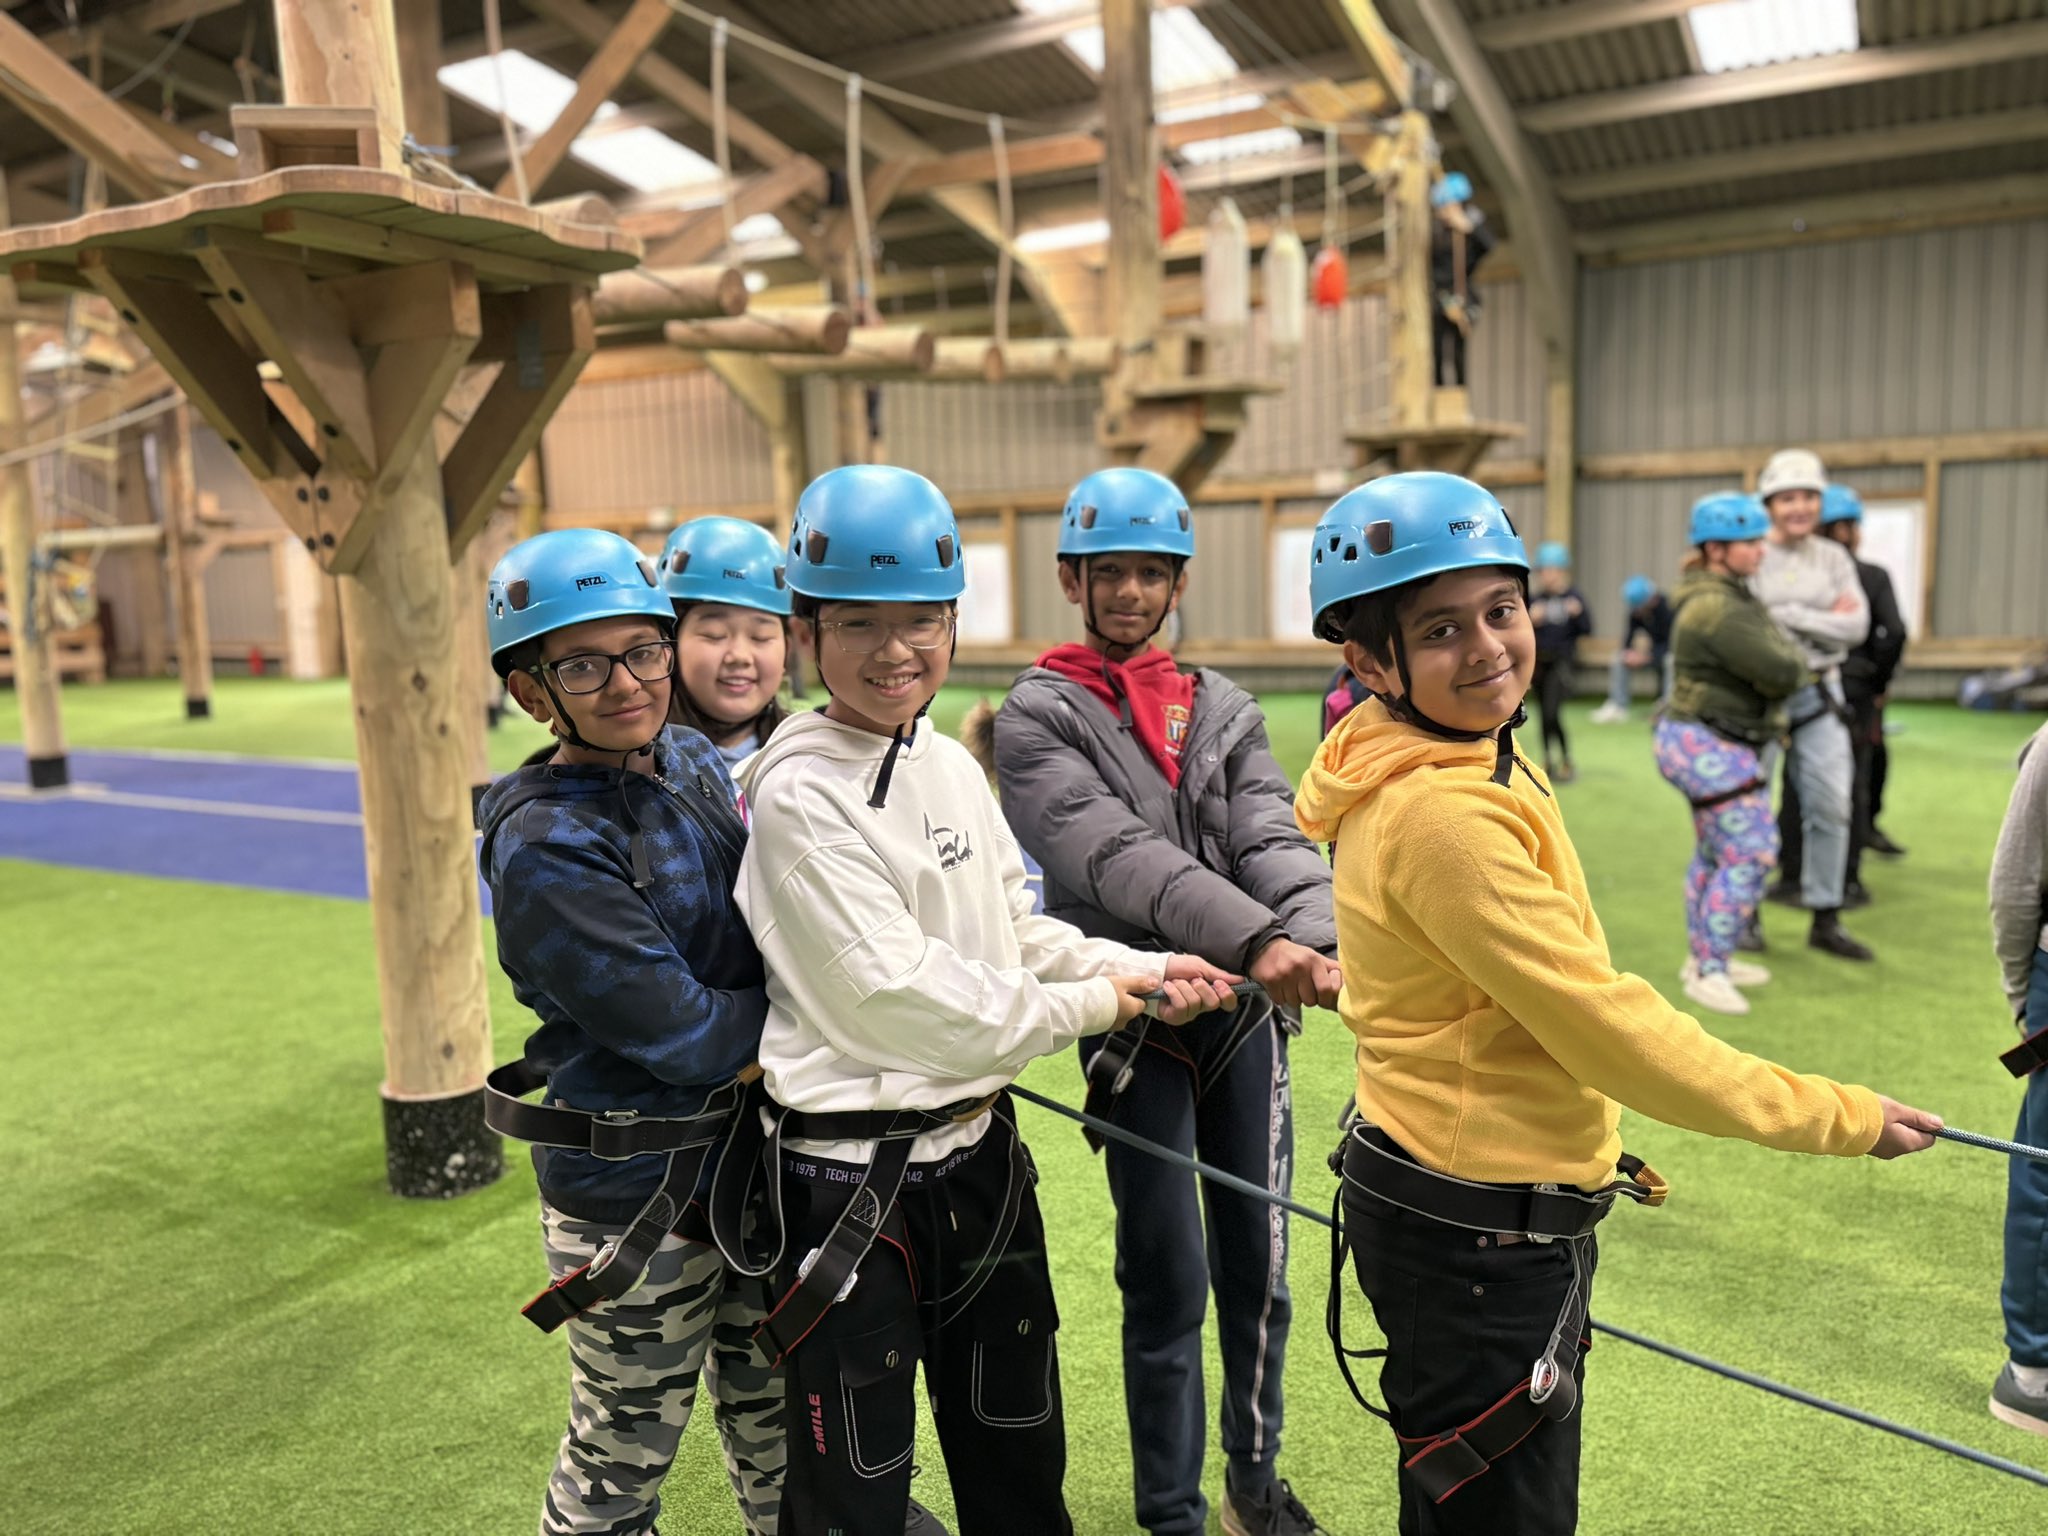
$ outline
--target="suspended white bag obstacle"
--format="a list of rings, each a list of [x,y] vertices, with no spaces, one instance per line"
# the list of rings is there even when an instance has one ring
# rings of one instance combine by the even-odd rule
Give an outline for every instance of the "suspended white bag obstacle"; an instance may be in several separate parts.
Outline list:
[[[1218,201],[1206,220],[1206,243],[1203,259],[1204,322],[1210,327],[1227,330],[1241,329],[1248,323],[1250,304],[1249,277],[1249,245],[1245,223],[1234,201],[1226,196]]]
[[[1294,358],[1303,340],[1307,299],[1307,260],[1303,243],[1289,222],[1270,240],[1261,262],[1264,307],[1267,315],[1269,345],[1275,358],[1284,363]]]

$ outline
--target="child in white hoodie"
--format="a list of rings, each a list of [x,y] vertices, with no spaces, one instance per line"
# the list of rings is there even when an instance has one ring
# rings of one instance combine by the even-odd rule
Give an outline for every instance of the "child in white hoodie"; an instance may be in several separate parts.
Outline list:
[[[1033,913],[1021,857],[976,761],[922,720],[949,667],[963,574],[957,527],[947,500],[923,477],[888,466],[849,466],[820,477],[799,500],[788,561],[798,645],[811,647],[832,702],[781,727],[744,774],[755,817],[738,896],[767,964],[769,1008],[760,1053],[780,1155],[784,1250],[765,1338],[785,1362],[792,1443],[781,1518],[786,1536],[897,1536],[903,1529],[915,1440],[915,1365],[922,1359],[963,1536],[1059,1536],[1072,1530],[1061,1495],[1066,1452],[1053,1333],[1058,1328],[1031,1165],[1001,1091],[1030,1060],[1134,1020],[1156,992],[1168,1023],[1231,1005],[1231,975],[1192,957],[1140,952]]]

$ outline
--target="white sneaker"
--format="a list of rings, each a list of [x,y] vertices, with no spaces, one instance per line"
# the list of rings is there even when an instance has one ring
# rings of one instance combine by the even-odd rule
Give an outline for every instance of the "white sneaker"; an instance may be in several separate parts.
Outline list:
[[[1715,1012],[1728,1015],[1747,1015],[1751,1010],[1751,1004],[1724,972],[1707,975],[1695,974],[1684,982],[1683,989],[1686,995],[1701,1006]]]
[[[1610,702],[1603,704],[1594,710],[1589,718],[1593,724],[1605,724],[1626,723],[1629,717],[1629,711],[1624,707],[1617,707]]]
[[[1726,963],[1726,973],[1731,982],[1740,987],[1750,987],[1766,985],[1772,980],[1772,974],[1766,967],[1731,956]],[[1678,976],[1682,984],[1697,979],[1699,973],[1696,960],[1689,957],[1682,966]]]

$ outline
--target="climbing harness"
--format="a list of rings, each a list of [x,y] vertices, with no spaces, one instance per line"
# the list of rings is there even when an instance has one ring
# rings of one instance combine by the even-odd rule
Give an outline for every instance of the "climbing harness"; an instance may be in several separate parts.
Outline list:
[[[908,1250],[895,1200],[906,1182],[923,1182],[925,1171],[912,1169],[911,1156],[919,1136],[972,1122],[995,1110],[1000,1092],[932,1109],[800,1112],[776,1106],[761,1092],[736,1121],[713,1180],[710,1230],[729,1266],[745,1275],[762,1277],[782,1265],[786,1238],[781,1191],[783,1176],[812,1177],[837,1186],[855,1177],[856,1185],[822,1243],[806,1257],[757,1330],[771,1363],[780,1364],[857,1282],[860,1265],[878,1238]],[[782,1150],[785,1139],[819,1142],[874,1141],[875,1150],[857,1176],[843,1166]],[[1014,1133],[1009,1140],[1013,1164],[1009,1195],[989,1248],[998,1255],[1015,1223],[1029,1179],[1028,1155]],[[771,1247],[763,1256],[749,1251],[741,1228],[758,1184],[765,1184]],[[979,1141],[929,1173],[936,1179],[980,1150]],[[941,1298],[953,1316],[971,1300],[978,1284],[964,1294]]]
[[[545,1288],[520,1310],[535,1325],[548,1333],[603,1302],[619,1300],[640,1285],[664,1238],[685,1225],[708,1153],[724,1139],[745,1097],[737,1081],[715,1089],[706,1107],[694,1115],[679,1117],[645,1116],[631,1110],[585,1112],[565,1105],[527,1102],[527,1096],[547,1087],[546,1073],[524,1058],[497,1068],[486,1078],[485,1121],[497,1133],[536,1145],[585,1152],[608,1161],[664,1153],[669,1159],[661,1184],[619,1237],[605,1244],[593,1258]]]
[[[1623,1197],[1653,1208],[1668,1194],[1666,1183],[1639,1159],[1626,1155],[1617,1161],[1622,1177],[1590,1193],[1559,1184],[1509,1185],[1480,1183],[1437,1172],[1416,1162],[1378,1127],[1359,1118],[1328,1161],[1341,1182],[1332,1210],[1331,1284],[1325,1322],[1340,1370],[1355,1399],[1378,1418],[1389,1419],[1387,1411],[1367,1401],[1352,1373],[1351,1361],[1385,1356],[1386,1351],[1348,1349],[1342,1337],[1342,1296],[1346,1284],[1345,1265],[1353,1241],[1342,1220],[1344,1192],[1352,1187],[1386,1203],[1446,1224],[1493,1235],[1496,1241],[1564,1242],[1571,1257],[1573,1277],[1544,1348],[1526,1376],[1481,1414],[1457,1426],[1430,1435],[1400,1435],[1404,1466],[1434,1503],[1442,1502],[1505,1455],[1546,1420],[1566,1420],[1578,1405],[1577,1361],[1588,1345],[1589,1269],[1587,1249],[1594,1229]]]

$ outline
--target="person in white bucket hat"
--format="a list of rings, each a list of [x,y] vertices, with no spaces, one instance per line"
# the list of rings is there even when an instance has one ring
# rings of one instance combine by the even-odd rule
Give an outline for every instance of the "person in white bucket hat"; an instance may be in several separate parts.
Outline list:
[[[1870,620],[1868,603],[1847,550],[1819,534],[1826,471],[1817,453],[1797,448],[1775,452],[1760,475],[1757,489],[1773,522],[1760,568],[1751,579],[1752,590],[1798,647],[1816,680],[1789,699],[1790,735],[1785,771],[1797,788],[1805,852],[1800,897],[1812,914],[1808,946],[1845,959],[1869,961],[1874,953],[1842,928],[1840,920],[1849,847],[1854,766],[1839,668],[1845,655],[1867,636]]]

